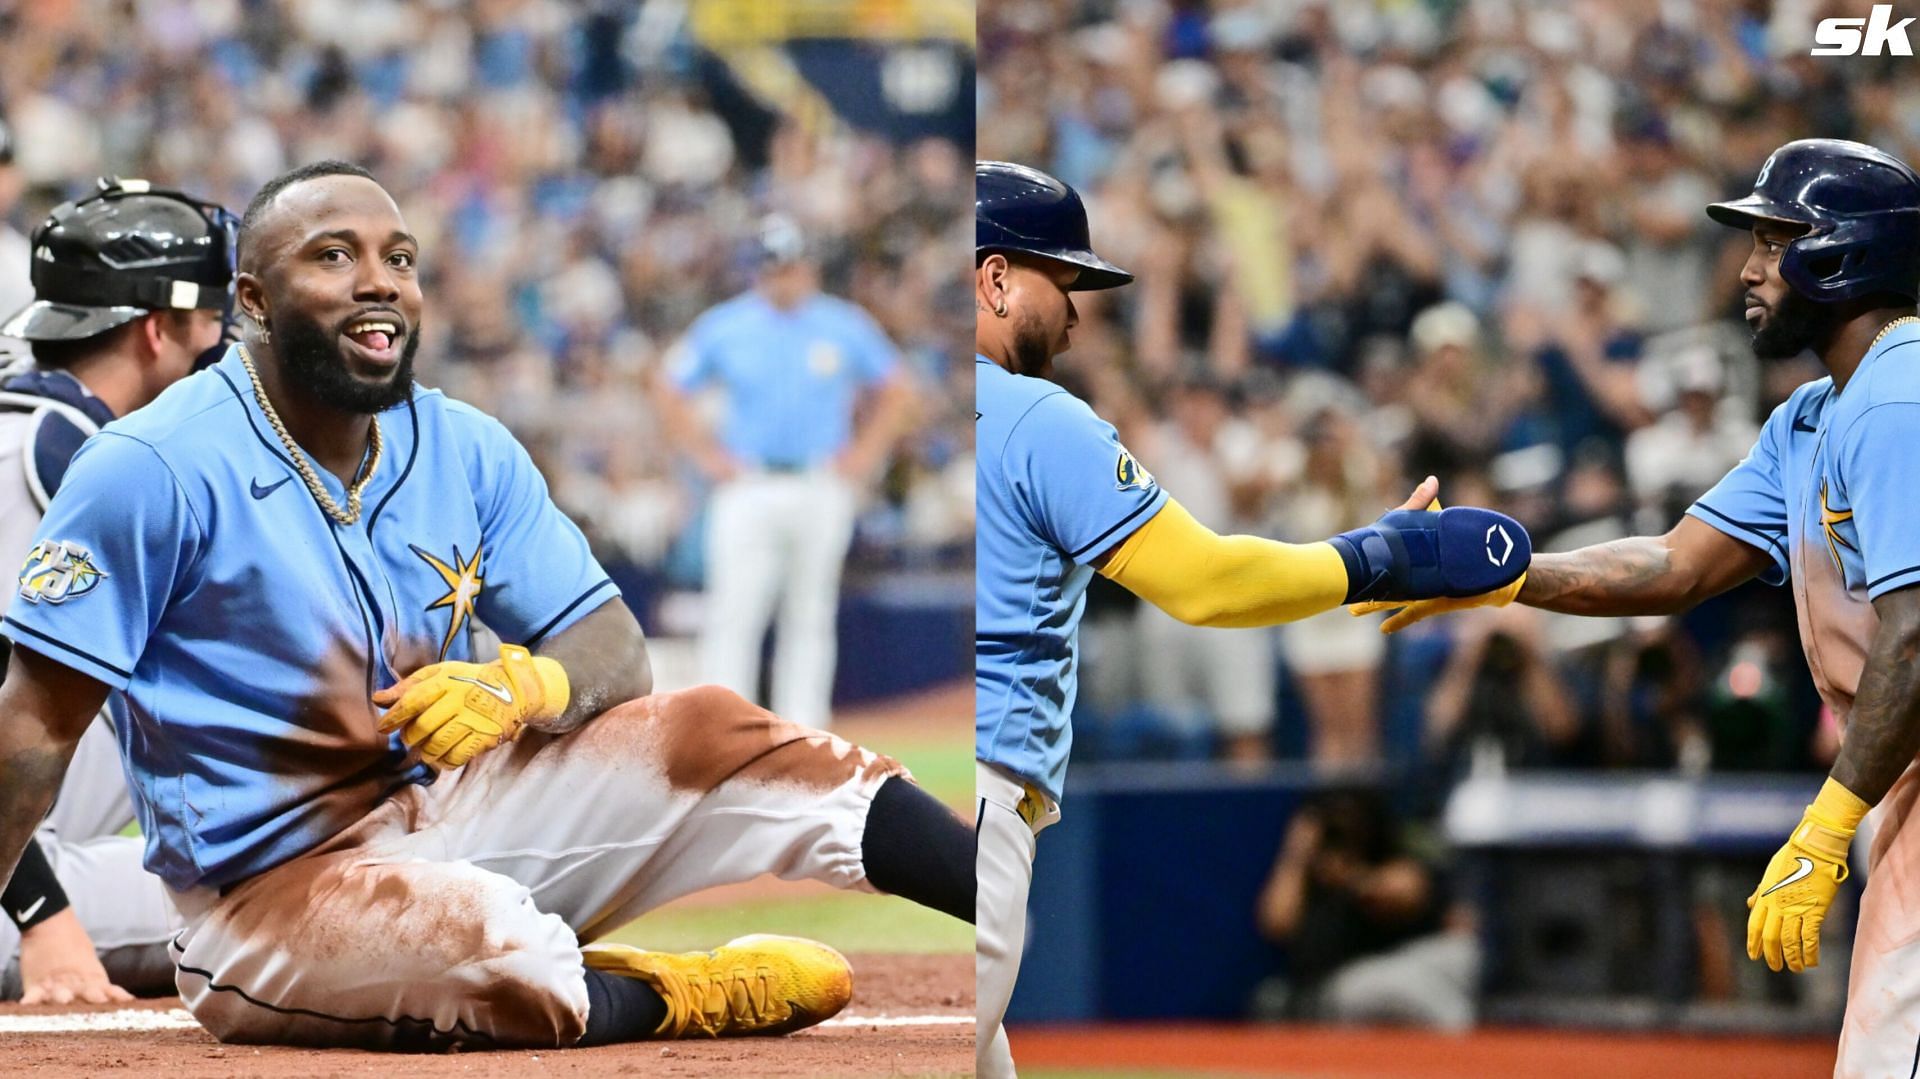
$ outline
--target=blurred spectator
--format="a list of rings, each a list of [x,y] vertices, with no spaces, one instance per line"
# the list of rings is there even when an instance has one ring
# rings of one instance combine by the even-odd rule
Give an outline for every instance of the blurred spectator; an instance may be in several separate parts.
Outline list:
[[[1139,661],[1146,702],[1188,743],[1199,740],[1205,749],[1240,762],[1266,759],[1275,712],[1274,634],[1269,630],[1223,629],[1185,625],[1147,602],[1134,606],[1140,649]],[[1250,459],[1258,453],[1258,435],[1231,414],[1226,388],[1210,375],[1196,374],[1181,381],[1172,391],[1168,417],[1132,443],[1144,460],[1152,461],[1158,481],[1180,491],[1181,502],[1199,522],[1218,531],[1235,532],[1233,489],[1246,482]]]
[[[0,309],[16,311],[33,301],[34,291],[30,278],[30,245],[28,237],[14,225],[14,208],[19,200],[23,186],[20,172],[14,165],[15,151],[12,128],[0,118]],[[26,342],[0,336],[0,351],[18,355],[28,352]],[[6,360],[0,357],[0,366],[6,366]]]
[[[1462,619],[1457,642],[1427,700],[1427,740],[1432,758],[1455,774],[1472,769],[1554,764],[1580,734],[1579,716],[1569,686],[1542,644],[1538,611],[1516,605],[1500,609],[1471,611]]]
[[[1312,760],[1328,766],[1352,767],[1376,760],[1379,750],[1375,674],[1386,645],[1377,618],[1357,619],[1341,609],[1282,627],[1283,652],[1289,668],[1296,676],[1307,715]],[[1356,425],[1356,418],[1340,405],[1329,401],[1308,415],[1300,431],[1306,454],[1297,486],[1283,499],[1284,540],[1313,542],[1372,521],[1397,500],[1386,487],[1382,462]]]
[[[1571,304],[1560,312],[1550,312],[1518,303],[1508,309],[1506,332],[1510,349],[1533,358],[1544,382],[1543,407],[1552,432],[1551,440],[1565,458],[1590,443],[1606,447],[1617,456],[1622,436],[1648,423],[1650,416],[1641,399],[1634,373],[1643,348],[1630,295],[1620,287],[1625,277],[1625,259],[1619,250],[1606,243],[1588,242],[1577,246],[1573,262]]]
[[[1257,916],[1262,936],[1286,950],[1286,974],[1266,979],[1255,992],[1255,1019],[1400,1023],[1460,1032],[1473,1024],[1481,953],[1468,911],[1450,900],[1446,881],[1434,858],[1417,851],[1408,826],[1394,815],[1378,790],[1332,791],[1315,797],[1296,812],[1259,901]]]
[[[1599,761],[1609,767],[1678,769],[1696,775],[1707,767],[1711,753],[1699,704],[1703,675],[1696,652],[1670,619],[1658,616],[1632,620],[1632,630],[1605,646],[1600,658]]]
[[[1713,348],[1700,344],[1677,358],[1676,403],[1651,425],[1635,431],[1625,443],[1627,475],[1645,521],[1675,521],[1691,502],[1709,489],[1745,457],[1757,438],[1759,427],[1736,408],[1723,407],[1723,364]]]
[[[1415,420],[1414,445],[1408,452],[1430,472],[1449,473],[1485,460],[1504,443],[1520,401],[1528,392],[1519,371],[1495,365],[1485,353],[1478,317],[1461,303],[1449,302],[1423,310],[1412,324],[1408,335],[1414,351],[1414,366],[1407,388],[1407,401]]]

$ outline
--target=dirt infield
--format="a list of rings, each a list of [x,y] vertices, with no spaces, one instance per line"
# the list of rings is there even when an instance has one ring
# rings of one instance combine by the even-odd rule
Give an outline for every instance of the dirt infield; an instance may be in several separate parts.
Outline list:
[[[1650,1079],[1673,1076],[1688,1079],[1818,1079],[1833,1074],[1834,1040],[1723,1036],[1660,1036],[1531,1029],[1482,1030],[1459,1036],[1376,1029],[1181,1025],[1139,1025],[1126,1027],[1025,1027],[1009,1030],[1021,1069],[1119,1069],[1311,1079]]]
[[[160,1075],[173,1079],[202,1076],[484,1076],[537,1074],[580,1076],[643,1074],[671,1079],[699,1076],[782,1077],[958,1076],[971,1074],[973,1065],[973,959],[965,955],[855,955],[855,998],[839,1020],[786,1038],[637,1044],[585,1050],[511,1051],[397,1057],[353,1050],[303,1050],[221,1045],[200,1029],[99,1030],[107,1023],[143,1020],[167,1027],[181,1022],[178,999],[142,1002],[139,1015],[128,1017],[124,1006],[77,1008],[0,1006],[0,1075],[33,1074],[37,1076]],[[92,1029],[22,1032],[8,1025],[47,1015],[86,1021]]]

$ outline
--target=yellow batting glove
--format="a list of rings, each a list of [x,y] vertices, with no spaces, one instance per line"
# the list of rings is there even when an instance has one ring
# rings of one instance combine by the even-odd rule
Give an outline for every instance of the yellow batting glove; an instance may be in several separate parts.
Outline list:
[[[1360,617],[1380,611],[1398,609],[1380,625],[1383,633],[1391,634],[1429,617],[1479,607],[1501,607],[1509,605],[1516,599],[1526,580],[1524,571],[1519,578],[1497,590],[1473,596],[1457,598],[1438,598],[1408,602],[1372,601],[1352,604],[1347,607],[1353,616]]]
[[[1382,634],[1390,634],[1432,616],[1478,607],[1502,607],[1511,604],[1525,584],[1526,576],[1524,572],[1519,578],[1500,589],[1474,596],[1455,598],[1439,598],[1411,601],[1369,601],[1348,605],[1350,615],[1361,617],[1385,610],[1396,610],[1381,626]],[[1427,507],[1428,511],[1438,512],[1443,508],[1439,498],[1434,498]]]
[[[1796,972],[1819,965],[1819,932],[1840,884],[1848,877],[1847,852],[1856,829],[1869,806],[1840,783],[1829,777],[1784,846],[1773,857],[1748,903],[1747,951],[1750,959],[1762,959],[1776,972],[1784,967]]]
[[[565,711],[570,698],[569,680],[559,662],[534,655],[519,645],[502,645],[499,660],[484,664],[449,661],[425,666],[395,685],[374,694],[372,702],[387,709],[378,728],[384,734],[403,728],[403,742],[419,750],[425,762],[441,770],[461,767],[481,753],[515,739],[527,723],[555,719]]]

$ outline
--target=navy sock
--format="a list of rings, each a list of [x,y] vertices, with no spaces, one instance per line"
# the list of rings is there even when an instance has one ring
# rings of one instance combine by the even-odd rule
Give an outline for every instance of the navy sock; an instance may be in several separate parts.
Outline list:
[[[920,787],[903,777],[895,776],[885,781],[874,797],[867,817],[863,845],[863,864],[869,882],[879,890],[907,898],[970,923],[975,922],[976,871],[976,833],[972,827]]]
[[[577,1043],[576,1047],[589,1047],[642,1040],[652,1037],[667,1018],[667,1008],[664,1000],[654,988],[639,979],[587,968],[585,973],[589,1004],[586,1032]]]

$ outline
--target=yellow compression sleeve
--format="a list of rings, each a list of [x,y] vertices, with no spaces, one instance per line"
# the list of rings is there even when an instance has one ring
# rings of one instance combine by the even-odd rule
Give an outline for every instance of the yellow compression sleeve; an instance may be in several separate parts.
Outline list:
[[[1248,535],[1221,536],[1195,520],[1178,502],[1172,500],[1117,547],[1098,572],[1183,622],[1196,625],[1239,628],[1265,626],[1296,620],[1336,608],[1345,601],[1349,582],[1342,557],[1329,543],[1288,544]]]

